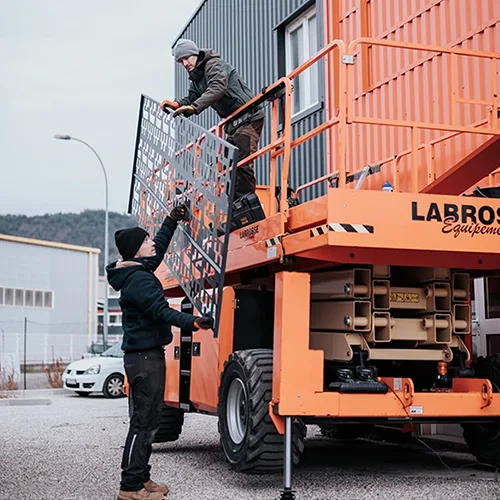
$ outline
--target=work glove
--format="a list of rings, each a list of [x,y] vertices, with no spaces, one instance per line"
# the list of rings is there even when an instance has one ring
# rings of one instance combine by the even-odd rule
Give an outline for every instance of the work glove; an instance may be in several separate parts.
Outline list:
[[[189,117],[197,113],[193,106],[180,106],[174,113],[174,117],[175,117],[181,114],[185,117]]]
[[[214,323],[212,317],[208,316],[203,316],[195,319],[194,323],[194,327],[195,331],[199,329],[205,329],[203,330],[213,329],[214,327]]]
[[[178,222],[186,218],[188,213],[188,211],[187,207],[183,204],[175,207],[170,211],[169,217]]]
[[[166,108],[169,108],[173,110],[177,110],[179,108],[179,104],[175,101],[165,100],[161,103],[161,109],[166,112]]]

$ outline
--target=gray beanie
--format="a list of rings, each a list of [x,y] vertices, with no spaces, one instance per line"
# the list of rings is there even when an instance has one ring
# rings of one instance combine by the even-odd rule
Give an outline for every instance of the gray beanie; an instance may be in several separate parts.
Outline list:
[[[188,57],[193,55],[198,56],[200,51],[197,45],[192,41],[188,39],[179,39],[173,50],[174,59],[178,62],[182,58]]]

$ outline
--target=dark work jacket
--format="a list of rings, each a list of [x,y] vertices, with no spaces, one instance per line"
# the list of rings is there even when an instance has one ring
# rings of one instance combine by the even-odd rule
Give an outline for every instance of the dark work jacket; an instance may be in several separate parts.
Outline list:
[[[198,114],[211,106],[222,119],[229,116],[255,96],[233,66],[220,58],[219,54],[212,50],[204,49],[199,52],[197,66],[189,73],[190,85],[188,96],[181,99],[175,99],[181,106],[192,105]],[[225,129],[226,134],[232,134],[237,126],[262,119],[265,114],[261,105],[254,110],[247,110],[234,122],[226,124]]]
[[[156,251],[156,256],[147,258],[115,262],[107,266],[106,270],[109,283],[117,291],[122,292],[119,301],[123,313],[122,320],[123,333],[122,351],[130,352],[168,345],[172,340],[171,325],[188,330],[193,330],[193,324],[196,317],[170,308],[164,296],[162,284],[153,273],[161,263],[177,226],[177,222],[167,216],[154,239]]]

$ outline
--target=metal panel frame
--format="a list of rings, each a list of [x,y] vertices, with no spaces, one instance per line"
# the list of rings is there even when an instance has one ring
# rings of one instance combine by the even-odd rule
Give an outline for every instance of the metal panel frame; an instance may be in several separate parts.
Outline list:
[[[176,205],[186,203],[190,208],[190,221],[179,223],[164,262],[192,304],[200,313],[212,316],[215,323],[214,336],[218,336],[221,302],[227,256],[231,213],[236,177],[236,160],[237,148],[221,138],[182,116],[173,118],[172,114],[162,111],[159,102],[143,94],[141,96],[128,211],[136,217],[141,225],[155,235],[167,213]],[[219,239],[217,232],[225,222],[224,234]]]

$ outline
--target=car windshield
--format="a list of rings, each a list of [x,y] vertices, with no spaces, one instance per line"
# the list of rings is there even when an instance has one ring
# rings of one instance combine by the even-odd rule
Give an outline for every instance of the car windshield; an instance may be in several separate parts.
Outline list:
[[[106,357],[116,357],[118,358],[123,357],[124,354],[121,348],[121,343],[119,342],[109,348],[101,354],[101,356]]]

